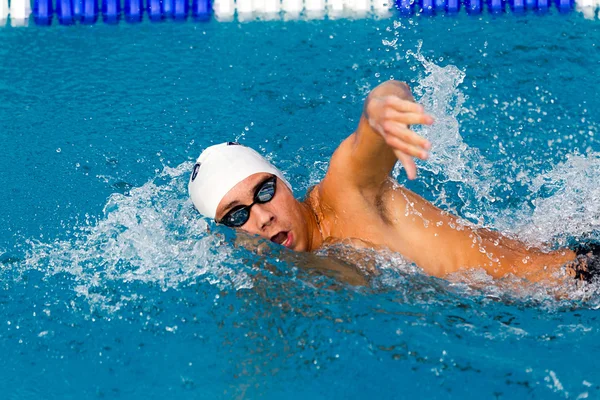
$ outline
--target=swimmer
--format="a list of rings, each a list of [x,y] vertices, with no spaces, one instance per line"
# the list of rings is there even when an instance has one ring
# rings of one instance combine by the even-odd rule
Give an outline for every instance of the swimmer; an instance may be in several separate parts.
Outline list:
[[[399,253],[431,275],[442,278],[462,270],[481,268],[495,279],[511,274],[535,282],[554,282],[566,273],[576,279],[590,281],[600,267],[593,259],[592,249],[586,248],[575,250],[567,249],[545,252],[492,230],[474,226],[438,208],[418,195],[398,184],[390,175],[395,165],[400,160],[409,179],[415,179],[417,171],[414,159],[427,159],[431,143],[410,129],[411,125],[421,124],[430,125],[435,122],[414,99],[407,84],[391,80],[376,87],[368,96],[356,131],[343,141],[332,155],[327,173],[321,182],[310,189],[304,201],[295,200],[290,185],[279,170],[252,149],[232,142],[211,146],[204,150],[195,164],[188,187],[193,204],[200,213],[220,223],[267,239],[298,252],[312,252],[327,244],[340,242],[363,248],[386,249]]]

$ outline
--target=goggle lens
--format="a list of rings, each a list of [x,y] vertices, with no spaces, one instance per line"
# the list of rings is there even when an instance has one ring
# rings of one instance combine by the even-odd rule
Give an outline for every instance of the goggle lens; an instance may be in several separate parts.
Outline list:
[[[272,176],[263,183],[254,195],[254,202],[247,206],[240,206],[235,208],[226,214],[220,222],[229,227],[239,227],[245,224],[249,220],[251,207],[257,203],[263,204],[272,200],[276,191],[276,183],[277,179],[276,176]]]

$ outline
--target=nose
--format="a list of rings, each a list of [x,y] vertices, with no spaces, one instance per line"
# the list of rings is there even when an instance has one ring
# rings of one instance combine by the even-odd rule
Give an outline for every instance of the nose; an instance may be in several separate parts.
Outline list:
[[[261,231],[272,224],[275,219],[275,216],[267,206],[266,208],[266,204],[256,204],[252,209],[252,214],[254,215],[257,226]]]

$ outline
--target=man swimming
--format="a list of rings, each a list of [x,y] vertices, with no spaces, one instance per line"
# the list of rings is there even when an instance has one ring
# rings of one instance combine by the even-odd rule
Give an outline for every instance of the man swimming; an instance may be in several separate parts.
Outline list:
[[[399,253],[431,275],[443,277],[464,269],[480,268],[496,279],[511,273],[533,282],[555,281],[565,269],[568,274],[580,280],[590,280],[598,267],[585,256],[569,249],[545,252],[491,230],[474,226],[436,207],[421,197],[398,184],[390,175],[397,160],[402,163],[409,179],[417,177],[414,158],[427,159],[431,144],[410,129],[410,125],[421,124],[431,125],[434,121],[414,99],[408,85],[395,81],[387,81],[371,91],[366,100],[357,130],[342,142],[333,154],[325,178],[310,191],[302,202],[295,199],[290,186],[279,170],[252,149],[232,142],[209,147],[202,152],[194,167],[188,187],[193,204],[201,214],[214,219],[219,223],[263,237],[296,251],[313,251],[328,243],[342,242],[358,247],[386,249]]]

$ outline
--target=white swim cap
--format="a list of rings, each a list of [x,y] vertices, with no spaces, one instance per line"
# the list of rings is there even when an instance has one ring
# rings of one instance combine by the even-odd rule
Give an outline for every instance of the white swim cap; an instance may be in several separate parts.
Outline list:
[[[269,173],[275,175],[285,183],[291,190],[291,186],[283,176],[281,172],[268,161],[253,149],[233,142],[227,142],[208,147],[201,153],[196,162],[188,184],[188,191],[194,205],[201,214],[214,219],[216,215],[217,207],[225,195],[236,185],[251,175],[258,173]]]

